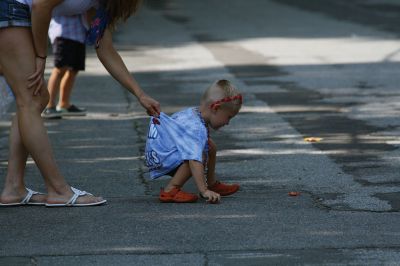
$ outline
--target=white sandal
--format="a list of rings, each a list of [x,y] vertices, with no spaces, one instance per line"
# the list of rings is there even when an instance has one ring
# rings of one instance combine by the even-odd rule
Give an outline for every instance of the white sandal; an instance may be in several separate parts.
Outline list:
[[[98,202],[86,203],[76,203],[78,197],[89,195],[92,196],[94,195],[90,193],[85,191],[82,191],[73,187],[71,187],[71,189],[74,193],[72,197],[65,203],[46,203],[45,206],[48,207],[75,207],[94,206],[101,205],[107,202],[108,201],[103,199],[103,200]]]
[[[43,206],[47,203],[43,202],[31,202],[31,200],[32,196],[37,195],[46,195],[43,193],[34,191],[28,188],[26,188],[27,192],[26,196],[19,202],[13,203],[0,203],[0,207],[1,206],[7,207],[28,205],[37,206]]]

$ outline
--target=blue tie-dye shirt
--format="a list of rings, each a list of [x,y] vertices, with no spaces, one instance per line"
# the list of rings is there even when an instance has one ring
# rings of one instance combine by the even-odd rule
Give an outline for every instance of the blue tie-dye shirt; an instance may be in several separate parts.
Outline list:
[[[151,178],[154,179],[167,174],[174,170],[186,160],[194,160],[204,163],[203,160],[206,156],[208,145],[208,135],[206,127],[196,108],[188,108],[169,116],[163,113],[157,118],[151,118],[148,132],[145,152],[146,164],[149,168]]]

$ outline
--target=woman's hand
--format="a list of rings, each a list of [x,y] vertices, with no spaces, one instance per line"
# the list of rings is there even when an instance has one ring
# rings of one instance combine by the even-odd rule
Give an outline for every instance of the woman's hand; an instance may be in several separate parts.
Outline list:
[[[41,89],[44,84],[44,72],[46,64],[46,59],[44,58],[36,57],[35,61],[36,65],[36,68],[35,73],[31,75],[28,79],[29,82],[28,89],[32,89],[33,87],[33,95],[37,95],[40,94]]]
[[[32,0],[31,17],[33,44],[35,48],[36,55],[38,56],[35,60],[36,64],[36,68],[35,72],[28,79],[28,88],[31,89],[33,88],[33,95],[37,95],[40,94],[40,90],[44,84],[44,72],[46,61],[47,50],[48,34],[49,25],[51,18],[53,9],[62,2],[65,0]]]
[[[146,110],[148,115],[158,117],[160,114],[160,106],[159,102],[155,100],[149,96],[145,94],[142,94],[138,99],[140,103]]]
[[[207,198],[207,202],[212,203],[218,203],[220,200],[220,194],[217,193],[210,190],[207,190],[200,194],[205,198]]]

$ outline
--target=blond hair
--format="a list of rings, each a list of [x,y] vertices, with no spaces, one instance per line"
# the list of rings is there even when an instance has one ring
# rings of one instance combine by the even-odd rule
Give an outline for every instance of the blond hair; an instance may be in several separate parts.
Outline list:
[[[109,20],[108,28],[114,29],[117,23],[121,21],[126,21],[131,15],[136,13],[137,12],[142,1],[143,0],[109,0],[105,1],[105,8],[107,12]]]
[[[214,107],[221,108],[228,108],[232,110],[239,111],[241,107],[242,103],[242,97],[239,91],[230,81],[222,79],[215,82],[205,91],[202,97],[201,102],[202,105],[207,105],[214,109]]]

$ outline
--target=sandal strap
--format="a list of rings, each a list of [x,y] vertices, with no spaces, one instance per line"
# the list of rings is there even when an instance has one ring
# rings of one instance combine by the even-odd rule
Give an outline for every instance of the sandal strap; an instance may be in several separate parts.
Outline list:
[[[31,198],[34,194],[34,191],[28,188],[26,188],[27,192],[26,196],[24,198],[20,203],[23,204],[25,204],[29,202]]]
[[[77,199],[79,198],[77,197],[88,195],[92,195],[91,193],[84,191],[82,191],[73,187],[71,187],[71,189],[74,193],[74,194],[66,204],[67,205],[73,205],[75,204]]]
[[[26,187],[25,189],[27,190],[27,193],[23,200],[19,203],[24,204],[25,204],[29,203],[33,195],[43,194],[44,193],[37,192],[30,189]]]

